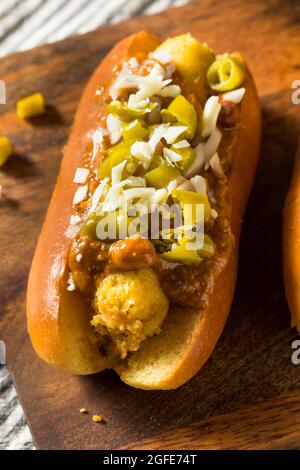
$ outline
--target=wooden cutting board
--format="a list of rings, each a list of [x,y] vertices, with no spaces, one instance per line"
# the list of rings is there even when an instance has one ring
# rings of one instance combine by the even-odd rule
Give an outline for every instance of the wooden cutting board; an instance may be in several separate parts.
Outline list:
[[[7,345],[9,367],[12,372],[37,445],[40,449],[85,449],[136,448],[159,449],[288,448],[300,446],[300,367],[291,363],[291,343],[298,335],[289,326],[289,313],[285,298],[282,279],[281,240],[282,208],[290,177],[300,126],[300,106],[291,105],[291,83],[300,77],[300,5],[297,1],[257,0],[250,2],[240,0],[222,1],[203,0],[150,17],[140,18],[1,59],[0,64],[0,78],[6,81],[8,104],[0,107],[0,134],[7,134],[13,142],[16,154],[3,168],[0,177],[4,195],[0,203],[0,244],[1,248],[0,275],[1,335]],[[62,147],[66,141],[78,100],[91,73],[106,53],[121,37],[144,28],[164,37],[188,31],[205,40],[217,51],[238,50],[245,54],[256,79],[263,109],[263,139],[260,165],[245,221],[242,239],[238,283],[229,321],[213,355],[196,377],[178,390],[163,392],[134,390],[121,383],[116,374],[109,372],[87,377],[74,377],[51,368],[38,359],[30,345],[25,322],[25,293],[27,276],[36,242],[60,164]],[[43,92],[49,105],[46,115],[27,123],[19,121],[14,112],[15,100],[38,90]],[[93,413],[104,416],[107,424],[95,425],[91,419]],[[88,408],[90,415],[79,414],[80,407]]]

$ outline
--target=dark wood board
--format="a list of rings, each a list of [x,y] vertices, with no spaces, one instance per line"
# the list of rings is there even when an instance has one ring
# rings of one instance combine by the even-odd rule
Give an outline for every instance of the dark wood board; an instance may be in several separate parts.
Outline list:
[[[1,309],[0,332],[7,345],[9,364],[38,447],[42,449],[179,448],[287,448],[300,446],[300,368],[291,363],[291,343],[298,335],[289,326],[289,313],[284,293],[281,269],[281,236],[282,208],[290,177],[300,126],[300,106],[291,105],[291,83],[300,77],[300,4],[296,1],[270,0],[249,2],[241,0],[201,0],[181,8],[103,28],[91,33],[0,59],[0,78],[6,81],[8,104],[0,107],[0,133],[9,135],[14,145],[16,155],[3,167],[0,177],[4,195],[0,203],[0,303]],[[238,282],[229,321],[212,357],[194,379],[176,391],[159,392],[135,390],[124,385],[112,371],[88,377],[74,377],[51,368],[38,359],[30,345],[25,322],[25,296],[27,276],[35,245],[60,164],[62,147],[65,143],[80,94],[93,69],[105,54],[121,37],[143,28],[165,37],[187,31],[205,40],[218,51],[239,50],[244,53],[255,76],[263,108],[263,138],[261,159],[243,230]],[[38,90],[44,93],[49,104],[46,115],[29,123],[20,122],[13,111],[17,98]],[[90,420],[93,413],[104,415],[106,425],[96,425]],[[78,413],[81,406],[90,410],[89,416]]]

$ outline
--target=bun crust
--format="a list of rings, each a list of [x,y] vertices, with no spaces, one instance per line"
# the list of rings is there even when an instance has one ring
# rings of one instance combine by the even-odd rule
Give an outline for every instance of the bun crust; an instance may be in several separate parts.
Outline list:
[[[27,315],[28,329],[32,343],[38,355],[48,363],[75,374],[90,374],[103,370],[110,365],[105,358],[101,357],[94,340],[94,331],[90,325],[88,305],[79,292],[67,292],[67,259],[70,240],[65,236],[72,210],[72,203],[74,192],[73,177],[86,147],[88,136],[95,128],[96,118],[99,114],[99,105],[94,102],[95,90],[111,80],[114,66],[123,62],[127,57],[139,52],[149,52],[157,47],[161,41],[144,31],[126,38],[115,46],[95,71],[86,88],[79,104],[69,140],[65,148],[61,168],[39,239],[29,276],[27,296]],[[258,159],[261,127],[260,107],[254,83],[248,71],[245,85],[246,93],[241,105],[241,124],[237,131],[237,137],[231,150],[233,163],[228,182],[232,208],[231,221],[236,244],[227,265],[218,277],[207,309],[171,308],[161,334],[146,340],[139,351],[117,368],[122,380],[133,386],[146,389],[170,389],[178,387],[192,377],[206,361],[213,349],[224,327],[231,305],[237,273],[238,243],[242,221],[254,177]],[[160,360],[156,360],[159,351]]]
[[[300,218],[300,146],[296,156],[294,167],[293,174],[289,190],[286,197],[283,215],[283,265],[285,290],[288,303],[291,313],[291,326],[295,326],[300,333],[300,246],[300,226],[299,222]]]

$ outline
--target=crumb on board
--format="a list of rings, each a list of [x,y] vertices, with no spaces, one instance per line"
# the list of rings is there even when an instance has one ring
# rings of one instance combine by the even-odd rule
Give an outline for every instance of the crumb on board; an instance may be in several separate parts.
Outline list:
[[[100,423],[102,421],[102,417],[99,415],[93,415],[92,419],[94,423],[95,422],[96,423]]]
[[[80,410],[80,414],[81,413],[87,414],[88,412],[89,411],[85,408],[80,408],[79,412]]]

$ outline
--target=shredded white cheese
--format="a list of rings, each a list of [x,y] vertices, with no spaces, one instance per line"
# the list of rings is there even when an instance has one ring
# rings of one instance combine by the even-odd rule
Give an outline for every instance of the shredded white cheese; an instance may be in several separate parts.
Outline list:
[[[141,141],[136,141],[131,147],[131,155],[144,162],[147,164],[150,164],[153,153],[152,147],[149,143]]]
[[[92,196],[91,207],[90,205],[89,212],[94,212],[96,209],[101,197],[102,197],[105,191],[107,183],[108,183],[109,179],[110,178],[106,177],[100,183],[95,190]]]
[[[111,175],[111,182],[112,186],[114,186],[122,181],[122,174],[127,162],[128,161],[124,160],[122,162],[112,168]]]
[[[176,189],[181,190],[193,191],[195,190],[194,186],[190,180],[188,180],[179,185]]]
[[[162,204],[166,203],[167,200],[169,195],[167,190],[165,188],[161,188],[161,189],[156,190],[152,197],[151,198],[151,203],[154,204]]]
[[[216,127],[204,145],[205,152],[207,159],[210,159],[211,157],[217,150],[222,138],[222,134],[220,130]]]
[[[195,175],[195,176],[191,178],[191,182],[193,185],[197,193],[206,194],[207,190],[207,187],[205,178],[199,175]]]
[[[184,177],[189,178],[197,174],[199,174],[206,160],[206,156],[204,146],[201,142],[195,148],[196,156],[192,164],[186,169],[184,173]]]
[[[163,153],[165,158],[169,163],[173,163],[178,162],[182,160],[182,155],[179,154],[170,149],[165,147],[163,150]]]
[[[182,140],[177,142],[173,144],[173,147],[177,149],[187,148],[190,147],[190,143],[185,139]]]
[[[170,181],[167,186],[167,190],[169,194],[181,184],[185,182],[186,180],[183,176],[179,176],[175,179]]]
[[[206,102],[204,107],[202,120],[203,124],[202,137],[207,137],[212,134],[213,130],[215,129],[218,117],[221,109],[221,105],[219,101],[219,97],[217,96],[211,96]]]
[[[163,136],[163,137],[166,141],[169,144],[173,144],[181,134],[182,134],[187,130],[187,126],[169,126],[166,130]]]
[[[247,90],[243,87],[229,92],[227,92],[221,95],[222,96],[222,100],[225,101],[232,102],[237,104],[241,102],[243,98],[246,91]]]

